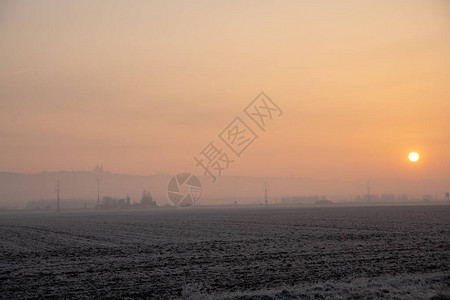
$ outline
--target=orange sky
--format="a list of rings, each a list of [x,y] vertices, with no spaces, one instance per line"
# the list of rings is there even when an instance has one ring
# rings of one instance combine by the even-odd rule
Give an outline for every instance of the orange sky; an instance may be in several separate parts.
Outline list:
[[[134,1],[54,1],[1,1],[0,7],[0,171],[27,172],[91,169],[98,163],[103,163],[106,169],[118,173],[152,174],[156,171],[174,173],[184,171],[200,172],[192,158],[212,140],[219,141],[218,135],[260,91],[265,91],[284,111],[283,116],[272,123],[225,174],[232,175],[285,176],[362,179],[378,177],[407,178],[448,178],[450,170],[450,4],[446,1]],[[421,160],[414,164],[407,161],[407,154],[414,150],[420,153]]]

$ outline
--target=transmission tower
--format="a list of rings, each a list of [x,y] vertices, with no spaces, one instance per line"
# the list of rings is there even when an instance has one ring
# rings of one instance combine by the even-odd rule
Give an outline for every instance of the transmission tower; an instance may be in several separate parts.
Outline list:
[[[57,180],[56,186],[57,198],[57,203],[56,212],[60,212],[60,182],[58,178]]]
[[[266,181],[264,184],[264,201],[267,208],[268,206],[268,185]]]
[[[100,205],[100,179],[96,179],[97,185],[97,206],[99,209]]]

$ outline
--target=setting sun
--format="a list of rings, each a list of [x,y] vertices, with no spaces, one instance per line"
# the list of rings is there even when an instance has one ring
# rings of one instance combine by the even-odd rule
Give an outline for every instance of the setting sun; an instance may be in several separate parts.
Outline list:
[[[418,161],[419,158],[419,154],[415,152],[411,152],[409,155],[409,160],[413,162],[414,162]]]

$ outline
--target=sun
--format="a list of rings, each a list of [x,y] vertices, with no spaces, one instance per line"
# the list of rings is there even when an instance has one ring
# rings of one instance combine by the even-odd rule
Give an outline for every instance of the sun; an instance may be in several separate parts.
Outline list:
[[[409,157],[409,160],[413,162],[415,162],[419,160],[419,154],[416,152],[411,152],[408,157]]]

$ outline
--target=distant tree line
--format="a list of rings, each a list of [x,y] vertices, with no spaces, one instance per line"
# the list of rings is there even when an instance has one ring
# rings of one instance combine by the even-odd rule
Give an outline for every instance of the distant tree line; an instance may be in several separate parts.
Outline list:
[[[284,204],[315,204],[322,205],[333,204],[333,201],[327,199],[326,196],[311,195],[309,196],[302,196],[284,197],[281,199],[281,203]]]
[[[365,203],[369,202],[376,203],[392,203],[397,201],[400,202],[405,202],[409,200],[407,195],[405,194],[397,195],[386,193],[380,195],[378,194],[369,194],[361,195],[363,196],[357,195],[353,200],[352,198],[353,202],[358,203]]]
[[[27,210],[56,210],[56,199],[41,199],[39,200],[32,200],[27,202],[24,209]],[[62,209],[79,209],[84,207],[87,202],[90,206],[94,203],[94,199],[88,199],[68,198],[63,198],[60,202]]]
[[[410,200],[406,194],[394,195],[395,194],[384,193],[380,195],[375,193],[373,194],[357,195],[346,200],[343,202],[364,203],[385,203],[406,202]],[[319,205],[328,204],[333,204],[333,201],[329,200],[324,196],[312,195],[308,196],[299,196],[285,197],[281,199],[281,204],[321,204]],[[422,200],[425,202],[429,202],[434,200],[431,195],[424,195]]]
[[[132,203],[131,199],[128,194],[125,198],[116,198],[109,196],[104,196],[101,200],[100,204],[97,208],[104,209],[139,209],[154,208],[158,207],[156,202],[153,198],[149,191],[143,190],[141,198],[139,202]],[[62,209],[78,209],[90,207],[93,208],[94,203],[98,202],[91,199],[66,199],[62,198],[61,203]],[[56,199],[42,199],[38,200],[32,200],[27,202],[24,209],[27,210],[52,210],[56,209]]]
[[[118,199],[110,196],[104,196],[100,204],[99,208],[104,209],[137,209],[156,208],[157,206],[156,201],[152,197],[149,191],[143,190],[140,202],[131,203],[131,199],[128,194],[125,198]]]

